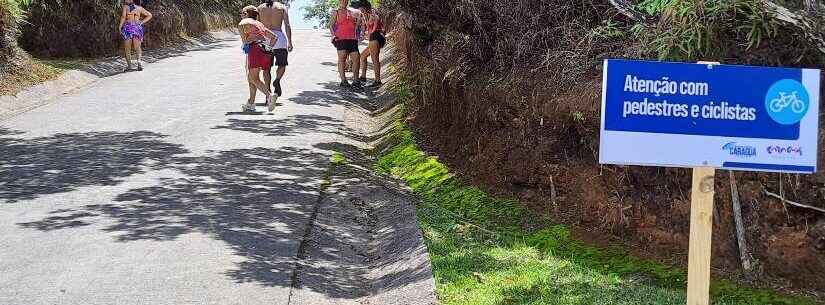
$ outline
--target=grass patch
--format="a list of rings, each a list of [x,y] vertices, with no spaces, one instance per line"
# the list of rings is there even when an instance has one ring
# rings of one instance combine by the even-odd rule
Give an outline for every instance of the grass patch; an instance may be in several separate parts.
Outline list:
[[[21,68],[13,69],[5,73],[0,73],[0,95],[14,95],[27,88],[44,82],[56,78],[65,72],[66,68],[54,65],[47,62],[36,60],[25,60],[29,62],[24,64],[25,68]]]
[[[516,201],[492,198],[479,189],[462,184],[451,175],[448,168],[434,157],[426,155],[417,146],[413,135],[402,123],[398,123],[393,132],[393,139],[399,143],[380,158],[374,166],[377,171],[394,175],[404,180],[422,199],[417,210],[420,223],[431,258],[440,303],[449,305],[516,304],[648,304],[680,305],[685,304],[686,271],[631,257],[623,250],[592,247],[572,238],[568,227],[552,224],[533,214]],[[792,305],[815,304],[808,298],[780,295],[774,291],[743,287],[724,281],[715,281],[712,288],[713,304],[720,305],[783,304]],[[540,227],[531,232],[523,228]]]

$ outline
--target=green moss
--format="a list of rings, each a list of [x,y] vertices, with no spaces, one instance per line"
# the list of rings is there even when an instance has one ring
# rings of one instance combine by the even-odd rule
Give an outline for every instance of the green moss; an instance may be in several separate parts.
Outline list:
[[[338,152],[334,152],[330,159],[331,159],[331,164],[334,166],[344,165],[348,162],[347,161],[344,155]]]
[[[413,135],[403,124],[397,123],[392,137],[399,143],[379,159],[375,165],[377,171],[400,177],[422,198],[418,208],[418,216],[432,260],[439,299],[442,304],[683,304],[686,276],[683,270],[636,258],[619,249],[608,249],[592,247],[572,238],[569,229],[562,225],[549,224],[523,207],[517,201],[492,198],[477,188],[463,184],[451,175],[449,169],[436,158],[425,154],[417,146]],[[775,304],[814,304],[810,299],[780,295],[773,291],[742,287],[726,281],[715,281],[712,288],[714,305]],[[537,226],[544,228],[532,232],[521,228]]]

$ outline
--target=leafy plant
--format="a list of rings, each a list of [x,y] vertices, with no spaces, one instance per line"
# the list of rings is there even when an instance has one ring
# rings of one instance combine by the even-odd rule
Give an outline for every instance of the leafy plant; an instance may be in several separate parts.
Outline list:
[[[313,0],[312,4],[307,6],[303,7],[303,17],[310,20],[316,20],[318,23],[318,28],[325,28],[329,25],[330,14],[332,10],[336,9],[339,5],[339,0]],[[377,7],[381,5],[381,0],[371,0],[373,7]],[[361,0],[350,0],[350,6],[354,5]]]
[[[638,9],[660,19],[658,28],[645,28],[652,39],[649,45],[650,50],[663,60],[695,60],[719,58],[729,53],[730,48],[744,48],[749,49],[757,47],[766,39],[775,37],[778,26],[758,0],[723,1],[709,0],[646,0],[636,5]]]
[[[625,37],[626,33],[622,28],[619,23],[612,20],[604,20],[601,26],[595,27],[589,34],[590,38],[601,39],[608,39],[621,38]]]

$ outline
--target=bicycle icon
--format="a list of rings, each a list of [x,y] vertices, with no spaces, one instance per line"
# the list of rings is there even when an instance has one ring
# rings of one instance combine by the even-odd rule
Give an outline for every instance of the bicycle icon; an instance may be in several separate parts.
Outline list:
[[[765,97],[765,109],[770,118],[782,125],[791,125],[799,123],[805,117],[809,111],[810,103],[810,97],[807,88],[797,80],[791,79],[783,79],[773,84],[769,89]]]
[[[806,107],[805,102],[800,99],[797,95],[798,91],[794,91],[789,94],[786,92],[779,92],[779,97],[778,97],[770,101],[770,107],[771,111],[776,112],[781,112],[790,107],[793,112],[799,114],[804,112]]]

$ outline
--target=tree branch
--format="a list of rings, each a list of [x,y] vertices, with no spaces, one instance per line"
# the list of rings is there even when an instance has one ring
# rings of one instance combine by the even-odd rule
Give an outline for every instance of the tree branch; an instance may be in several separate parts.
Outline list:
[[[762,0],[766,8],[773,16],[776,19],[801,30],[804,34],[806,38],[816,45],[817,49],[822,53],[825,54],[825,27],[822,22],[807,15],[801,15],[793,12],[788,9],[769,0]]]
[[[633,5],[630,1],[626,0],[610,0],[609,3],[621,13],[634,21],[644,23],[648,23],[649,19],[647,15],[635,9]]]
[[[784,203],[786,203],[796,207],[809,209],[820,212],[825,213],[825,208],[814,207],[812,206],[802,204],[792,201],[788,200],[781,196],[771,192],[764,190],[765,194],[772,197],[776,198],[780,200]]]

